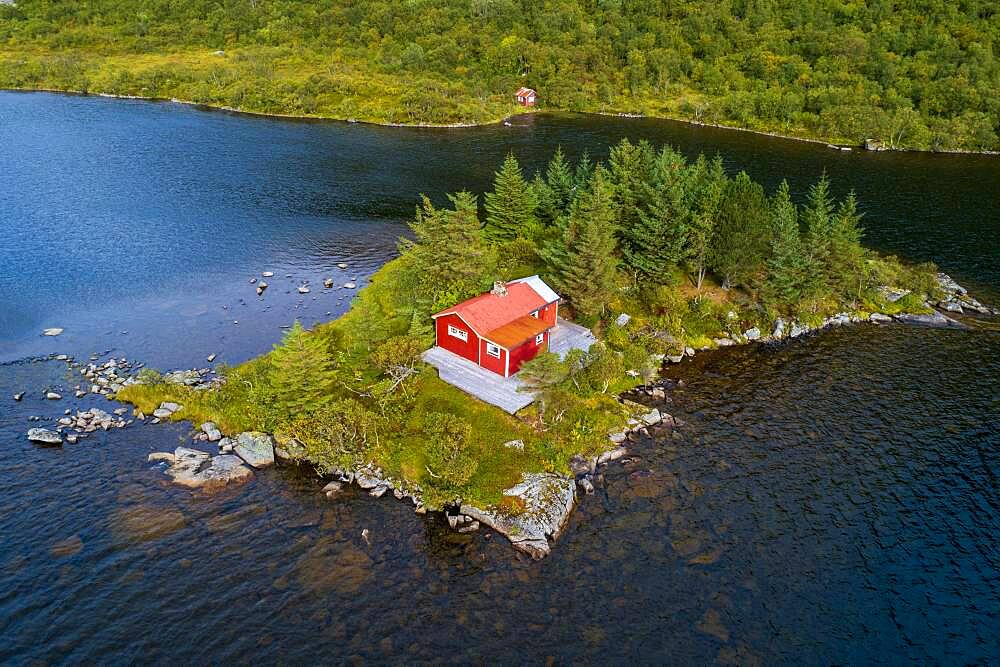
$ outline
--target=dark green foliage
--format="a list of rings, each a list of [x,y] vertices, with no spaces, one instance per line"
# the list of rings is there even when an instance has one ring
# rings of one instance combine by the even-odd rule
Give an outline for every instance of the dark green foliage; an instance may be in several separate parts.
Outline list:
[[[539,201],[538,209],[542,220],[545,224],[551,224],[561,215],[567,212],[572,198],[575,186],[575,179],[571,165],[565,158],[560,146],[555,152],[547,167],[544,179],[536,177],[535,188]]]
[[[721,158],[717,157],[711,162],[706,161],[702,155],[694,164],[691,179],[691,210],[688,228],[688,245],[685,253],[687,261],[695,276],[696,287],[700,289],[708,267],[711,245],[718,219],[722,197],[727,180],[722,165]]]
[[[764,292],[767,301],[783,307],[795,304],[801,296],[806,267],[806,261],[799,227],[797,210],[790,198],[787,180],[782,182],[772,201],[771,255],[767,262],[767,275]]]
[[[832,217],[834,205],[829,192],[829,182],[824,172],[820,180],[810,188],[808,199],[801,216],[804,238],[806,266],[803,294],[806,298],[820,298],[828,291],[830,249],[832,233]]]
[[[642,205],[637,211],[636,220],[621,229],[623,259],[630,268],[648,280],[659,283],[670,283],[673,278],[673,270],[683,261],[690,227],[692,186],[690,182],[691,170],[687,169],[683,156],[666,146],[659,154],[653,167],[651,177],[640,184]]]
[[[554,268],[557,276],[557,283],[569,298],[580,315],[586,318],[592,318],[600,315],[614,294],[617,268],[615,230],[615,208],[613,200],[613,189],[606,179],[604,170],[598,165],[586,191],[575,200],[570,214],[563,230],[563,235],[555,244],[557,251],[548,255],[557,262]]]
[[[726,184],[719,208],[718,221],[713,233],[712,248],[712,270],[723,279],[723,286],[735,285],[754,288],[759,282],[770,248],[770,207],[762,186],[752,181],[745,172],[741,172],[736,178]]]
[[[508,154],[500,170],[495,173],[493,192],[485,194],[486,222],[484,228],[485,237],[494,242],[510,241],[519,238],[531,239],[538,233],[538,220],[536,216],[538,201],[534,189],[524,178],[519,164],[513,154]]]
[[[491,278],[495,263],[494,253],[483,240],[475,196],[466,191],[449,196],[455,209],[436,209],[425,196],[410,225],[415,237],[414,241],[403,240],[400,244],[402,253],[412,259],[418,278],[417,287],[432,305],[432,309],[443,302],[445,306],[477,293]]]

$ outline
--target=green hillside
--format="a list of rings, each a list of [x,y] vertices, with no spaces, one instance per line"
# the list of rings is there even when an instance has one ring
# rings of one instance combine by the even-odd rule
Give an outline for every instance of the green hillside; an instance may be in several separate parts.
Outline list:
[[[999,149],[1000,91],[1000,20],[994,0],[902,0],[898,1],[786,0],[345,0],[20,0],[15,7],[0,5],[0,87],[63,89],[176,98],[255,111],[409,123],[448,123],[493,121],[513,111],[512,91],[524,84],[539,90],[543,108],[588,111],[631,112],[678,117],[855,144],[872,136],[891,146],[931,149]]]

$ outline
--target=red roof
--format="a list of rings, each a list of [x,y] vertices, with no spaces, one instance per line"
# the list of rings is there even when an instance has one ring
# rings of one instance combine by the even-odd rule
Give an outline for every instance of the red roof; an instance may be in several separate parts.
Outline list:
[[[526,97],[532,95],[537,95],[536,91],[532,89],[525,87],[520,87],[516,93],[516,97]]]
[[[551,302],[546,300],[527,282],[511,282],[506,284],[507,295],[501,296],[488,292],[465,301],[432,316],[434,318],[449,314],[456,314],[482,337],[488,337],[487,334],[535,311]]]

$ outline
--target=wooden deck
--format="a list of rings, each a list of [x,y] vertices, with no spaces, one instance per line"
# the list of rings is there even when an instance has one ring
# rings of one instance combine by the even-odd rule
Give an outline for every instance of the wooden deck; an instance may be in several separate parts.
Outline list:
[[[516,375],[505,378],[445,349],[435,346],[422,355],[423,360],[436,368],[441,379],[473,396],[513,414],[533,402],[534,392],[519,391],[521,384]],[[588,350],[597,340],[588,329],[560,318],[550,335],[549,350],[558,354],[562,359],[570,349]]]
[[[423,353],[423,360],[438,369],[439,377],[446,382],[485,402],[498,407],[512,414],[532,403],[535,395],[530,392],[519,392],[520,382],[517,377],[505,378],[445,349],[436,346]]]
[[[596,338],[590,330],[580,325],[558,318],[556,327],[550,332],[549,351],[559,354],[560,358],[564,359],[567,353],[573,349],[580,349],[587,351],[596,342]]]

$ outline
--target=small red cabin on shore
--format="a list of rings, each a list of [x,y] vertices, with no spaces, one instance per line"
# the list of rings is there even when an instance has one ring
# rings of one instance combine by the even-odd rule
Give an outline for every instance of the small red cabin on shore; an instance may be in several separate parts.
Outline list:
[[[521,365],[547,348],[551,330],[557,323],[559,296],[536,275],[504,283],[496,282],[492,291],[460,303],[434,315],[437,346],[456,354],[482,367],[508,378],[518,371]]]
[[[523,106],[534,106],[537,98],[537,94],[535,90],[521,86],[515,94],[517,102]]]

